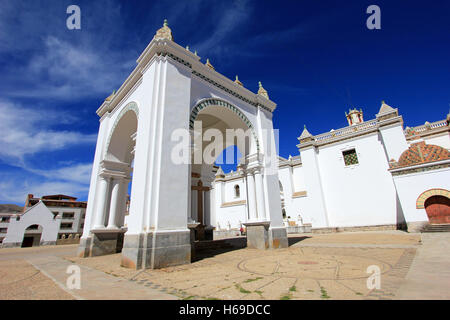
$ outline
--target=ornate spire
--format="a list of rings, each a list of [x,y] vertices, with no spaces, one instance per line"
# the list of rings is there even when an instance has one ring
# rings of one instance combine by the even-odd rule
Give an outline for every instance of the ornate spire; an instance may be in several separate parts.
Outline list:
[[[387,105],[385,101],[383,100],[379,111],[377,115],[376,113],[376,117],[379,121],[389,119],[398,116],[398,109],[395,109],[388,105]]]
[[[262,86],[261,82],[259,81],[258,85],[259,84],[258,94],[266,98],[267,99],[269,99],[268,93],[267,92]]]
[[[240,80],[239,82],[238,75],[236,75],[236,78],[234,82],[239,85],[242,86],[243,86],[243,84]]]
[[[312,140],[313,138],[313,136],[307,129],[305,124],[304,127],[303,131],[301,135],[298,139],[300,142],[303,142],[308,140]]]
[[[171,30],[168,26],[168,24],[167,19],[164,19],[164,22],[163,27],[158,30],[153,38],[154,40],[165,39],[173,41],[173,38]]]
[[[210,62],[208,58],[205,64],[207,66],[213,70],[215,70],[211,63]]]
[[[395,111],[396,110],[391,107],[392,106],[387,105],[385,101],[383,100],[382,99],[381,106],[379,112],[379,114],[383,114],[388,113]]]

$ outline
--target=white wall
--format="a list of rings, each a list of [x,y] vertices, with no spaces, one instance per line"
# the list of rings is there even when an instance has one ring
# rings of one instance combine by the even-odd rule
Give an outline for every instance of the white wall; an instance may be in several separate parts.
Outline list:
[[[431,144],[440,146],[448,150],[450,150],[450,137],[448,132],[443,133],[438,135],[433,135],[426,137],[423,138],[424,142],[427,144]]]
[[[433,170],[403,175],[394,176],[394,180],[400,201],[404,214],[407,223],[424,221],[428,222],[428,218],[425,209],[416,209],[416,202],[418,198],[423,192],[434,188],[438,188],[450,190],[450,168],[443,168],[445,169]]]
[[[378,134],[373,133],[334,144],[321,147],[318,156],[319,165],[328,215],[330,227],[381,225],[397,223],[397,206],[395,188],[390,174],[388,170],[388,162]],[[355,165],[345,166],[342,151],[355,148],[359,163]]]
[[[32,225],[38,225],[42,227],[41,243],[46,242],[56,242],[61,221],[59,217],[55,217],[51,211],[46,207],[44,203],[41,201],[29,209],[22,215],[18,221],[12,216],[6,236],[3,242],[4,245],[13,244],[20,245],[23,240],[26,228]]]

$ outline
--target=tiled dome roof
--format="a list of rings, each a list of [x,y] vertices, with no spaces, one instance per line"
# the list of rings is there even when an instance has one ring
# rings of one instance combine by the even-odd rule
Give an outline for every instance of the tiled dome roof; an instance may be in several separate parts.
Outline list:
[[[401,167],[424,163],[437,161],[442,160],[450,159],[450,152],[447,150],[437,145],[425,144],[425,142],[419,142],[413,144],[405,151],[401,155],[398,162],[398,166]]]

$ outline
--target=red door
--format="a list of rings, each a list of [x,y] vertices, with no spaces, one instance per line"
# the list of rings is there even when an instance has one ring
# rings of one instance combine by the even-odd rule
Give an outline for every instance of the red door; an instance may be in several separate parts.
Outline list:
[[[425,208],[431,225],[432,224],[450,224],[450,199],[446,197],[442,196],[432,196],[425,201]]]

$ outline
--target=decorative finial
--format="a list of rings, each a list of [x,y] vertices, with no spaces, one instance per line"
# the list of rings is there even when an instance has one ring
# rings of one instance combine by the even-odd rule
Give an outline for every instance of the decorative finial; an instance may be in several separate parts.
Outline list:
[[[236,78],[234,82],[239,85],[242,86],[243,86],[243,83],[238,79],[238,75],[236,75]]]
[[[187,44],[186,49],[188,52],[189,50],[189,46]]]
[[[208,58],[207,59],[206,64],[205,65],[212,69],[213,71],[214,69],[214,68],[210,62]]]
[[[381,101],[382,104],[386,104],[384,100]]]
[[[197,51],[195,49],[194,55],[197,56]]]
[[[266,98],[266,99],[270,99],[269,98],[267,91],[262,87],[261,81],[258,82],[259,87],[258,94]]]
[[[163,27],[159,29],[156,33],[154,37],[155,40],[164,39],[172,40],[173,42],[173,38],[171,30],[168,26],[168,24],[167,19],[164,19]]]

